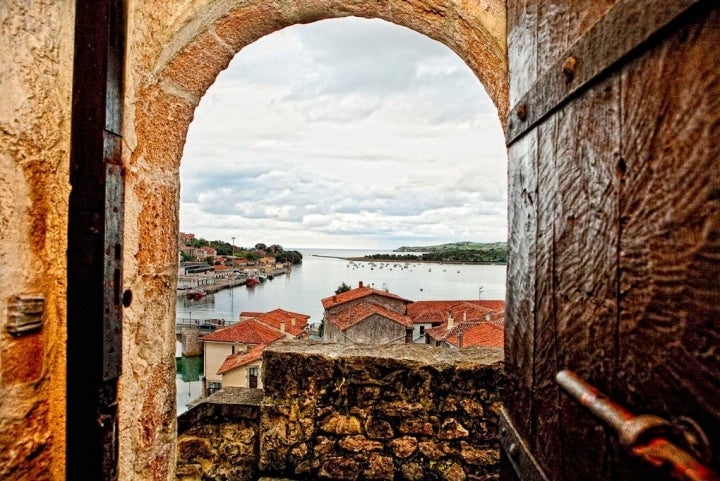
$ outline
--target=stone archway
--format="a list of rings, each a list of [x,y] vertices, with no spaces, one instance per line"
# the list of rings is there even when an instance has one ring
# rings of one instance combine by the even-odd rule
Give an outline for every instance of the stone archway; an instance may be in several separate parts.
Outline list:
[[[432,0],[390,0],[378,2],[290,0],[276,2],[224,0],[187,8],[179,13],[161,4],[138,6],[130,20],[129,66],[127,99],[128,107],[124,125],[126,178],[125,223],[125,283],[135,294],[133,304],[124,314],[123,378],[119,381],[122,401],[119,412],[121,429],[120,470],[129,479],[166,479],[171,475],[175,444],[174,369],[175,336],[173,331],[175,270],[180,187],[179,168],[187,132],[200,99],[237,52],[259,38],[291,25],[347,16],[382,19],[409,28],[445,44],[459,55],[479,79],[496,106],[502,121],[508,108],[507,64],[505,32],[505,6],[502,0],[459,1],[445,3]]]

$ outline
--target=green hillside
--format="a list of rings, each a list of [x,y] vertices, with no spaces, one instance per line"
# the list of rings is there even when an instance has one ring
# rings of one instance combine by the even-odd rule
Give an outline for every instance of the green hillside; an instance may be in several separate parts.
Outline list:
[[[467,241],[461,241],[463,242],[458,242],[427,246],[403,246],[393,250],[393,252],[437,252],[461,250],[475,250],[479,251],[486,250],[493,250],[498,249],[507,251],[507,243],[503,242],[483,243]]]
[[[412,247],[404,246],[394,250],[393,252],[405,252],[401,254],[378,254],[368,255],[356,260],[422,262],[459,263],[474,263],[507,264],[507,242],[480,243],[475,242],[458,242],[431,246],[420,246]]]

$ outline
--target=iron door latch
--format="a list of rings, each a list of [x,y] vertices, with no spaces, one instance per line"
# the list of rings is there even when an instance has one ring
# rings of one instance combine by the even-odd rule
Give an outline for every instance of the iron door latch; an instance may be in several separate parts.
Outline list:
[[[683,426],[672,424],[664,419],[653,415],[634,415],[622,406],[611,400],[597,389],[586,382],[575,373],[564,369],[556,375],[556,381],[564,390],[610,427],[618,434],[620,443],[630,454],[658,468],[665,468],[672,477],[684,481],[720,481],[720,476],[706,465],[711,462],[711,452],[707,438],[698,425],[688,418],[681,419]]]

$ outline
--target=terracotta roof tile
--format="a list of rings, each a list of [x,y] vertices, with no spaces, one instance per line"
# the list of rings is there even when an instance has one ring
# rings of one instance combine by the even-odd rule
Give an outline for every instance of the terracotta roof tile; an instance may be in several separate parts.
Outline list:
[[[486,347],[504,347],[504,328],[499,325],[491,323],[479,323],[462,330],[462,347],[469,347],[473,346]],[[449,343],[457,347],[457,334],[454,336],[450,336],[445,340]]]
[[[413,324],[409,317],[390,310],[370,302],[365,302],[350,306],[337,313],[333,314],[327,321],[331,322],[342,331],[346,330],[350,327],[359,323],[371,316],[376,314],[381,316],[406,328],[412,328]]]
[[[285,331],[289,334],[296,337],[301,336],[305,331],[307,326],[307,322],[310,316],[281,309],[277,309],[257,315],[256,319],[270,326],[279,332],[283,321],[285,322]],[[293,319],[295,319],[295,324],[293,327]]]
[[[263,312],[245,311],[241,311],[239,315],[239,319],[240,321],[252,318],[255,318],[260,315],[264,314]]]
[[[286,336],[277,331],[254,319],[249,319],[237,323],[231,326],[217,330],[200,338],[201,341],[255,344],[268,344]]]
[[[228,356],[218,370],[216,374],[220,375],[231,370],[248,364],[261,359],[266,345],[263,344],[256,346],[244,353],[233,354]]]
[[[504,329],[504,310],[498,310],[485,313],[481,316],[463,321],[455,319],[452,328],[448,329],[446,322],[439,326],[429,329],[425,331],[427,336],[436,341],[446,341],[453,345],[457,345],[457,336],[458,332],[463,332],[463,347],[474,345],[491,345],[491,347],[503,347],[502,342],[504,337],[498,339],[498,332],[503,333]],[[479,329],[477,335],[474,330],[479,326],[490,326],[492,329],[487,328]],[[470,337],[466,342],[466,333],[470,331]],[[484,342],[489,344],[478,344],[476,342]],[[482,336],[488,337],[484,341]]]
[[[342,293],[327,297],[321,300],[323,307],[327,309],[355,300],[372,295],[376,295],[388,298],[399,300],[405,303],[409,303],[413,302],[409,300],[388,292],[367,287],[359,287]]]
[[[447,322],[448,315],[450,312],[456,321],[468,320],[479,320],[484,317],[497,311],[504,310],[505,301],[499,300],[456,300],[452,301],[417,301],[407,306],[406,312],[415,324],[424,323],[440,324]]]

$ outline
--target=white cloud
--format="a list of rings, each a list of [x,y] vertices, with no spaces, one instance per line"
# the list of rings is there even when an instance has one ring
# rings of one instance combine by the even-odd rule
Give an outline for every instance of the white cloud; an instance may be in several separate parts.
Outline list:
[[[506,236],[506,159],[502,131],[496,110],[475,77],[456,55],[445,46],[406,29],[382,21],[347,18],[291,27],[263,38],[242,50],[203,97],[191,126],[181,166],[181,230],[210,239],[247,239],[242,246],[262,242],[293,246],[394,248],[398,246],[464,240],[503,240]]]

